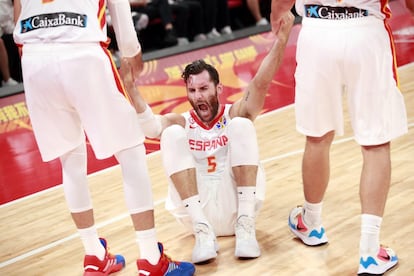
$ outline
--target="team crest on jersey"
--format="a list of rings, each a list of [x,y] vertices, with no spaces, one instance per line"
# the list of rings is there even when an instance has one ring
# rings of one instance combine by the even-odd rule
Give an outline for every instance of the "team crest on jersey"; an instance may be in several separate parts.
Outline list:
[[[191,116],[189,119],[189,128],[192,129],[196,128],[197,127],[197,123],[195,121]]]
[[[227,121],[225,116],[222,116],[218,122],[217,122],[215,126],[216,126],[217,129],[221,129],[225,127],[227,125]]]
[[[87,26],[87,15],[80,14],[68,12],[60,12],[58,13],[42,14],[33,16],[20,21],[21,29],[21,33],[25,33],[31,31],[44,28],[49,28],[63,26],[74,26],[84,28]]]

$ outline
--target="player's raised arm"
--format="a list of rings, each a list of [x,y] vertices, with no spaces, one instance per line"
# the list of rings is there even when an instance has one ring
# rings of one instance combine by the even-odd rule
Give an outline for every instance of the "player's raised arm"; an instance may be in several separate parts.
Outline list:
[[[135,109],[137,113],[138,119],[145,136],[152,138],[158,138],[161,134],[164,129],[169,126],[173,124],[178,124],[184,127],[185,123],[184,117],[180,114],[173,113],[162,115],[157,114],[153,114],[152,110],[145,100],[142,96],[135,84],[135,81],[133,75],[133,71],[129,59],[123,58],[121,60],[121,64],[120,75],[123,81],[125,91],[131,103]]]
[[[275,33],[277,33],[282,23],[282,19],[286,12],[290,11],[292,8],[295,2],[295,0],[272,0],[271,7],[271,15],[270,15],[272,30]]]
[[[141,47],[132,21],[131,10],[130,5],[128,0],[108,0],[108,9],[112,19],[112,23],[116,37],[119,50],[120,50],[122,58],[127,58],[131,68],[133,77],[136,81],[143,68],[142,56]]]
[[[16,24],[19,16],[20,16],[21,8],[21,4],[20,0],[16,0],[13,2],[14,8],[14,21]]]
[[[239,116],[248,118],[254,120],[261,111],[263,107],[265,99],[271,83],[277,70],[278,70],[282,61],[285,49],[294,20],[294,15],[289,11],[282,16],[280,28],[274,32],[275,39],[271,49],[264,58],[258,70],[245,91],[243,97],[234,103],[231,112],[231,117]]]
[[[147,104],[142,96],[139,92],[135,84],[135,81],[133,75],[132,68],[131,64],[127,58],[122,58],[121,60],[119,74],[120,72],[121,79],[122,79],[126,94],[137,113],[141,113],[145,111]]]

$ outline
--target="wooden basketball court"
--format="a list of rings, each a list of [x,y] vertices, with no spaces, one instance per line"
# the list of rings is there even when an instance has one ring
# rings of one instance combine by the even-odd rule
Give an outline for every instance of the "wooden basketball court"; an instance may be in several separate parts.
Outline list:
[[[283,109],[263,115],[256,120],[261,157],[267,176],[267,193],[266,200],[257,220],[257,234],[263,256],[252,260],[239,260],[234,257],[234,237],[219,237],[220,249],[218,259],[206,265],[196,265],[198,275],[355,275],[358,263],[359,228],[360,224],[358,186],[361,163],[360,149],[353,140],[349,123],[344,136],[336,138],[332,151],[332,174],[324,205],[323,219],[330,240],[329,244],[319,247],[306,247],[296,240],[288,230],[287,217],[290,209],[303,201],[300,167],[304,138],[294,130],[294,106],[289,106]],[[58,186],[1,208],[1,275],[82,275],[83,248],[66,208],[62,187]],[[399,267],[388,275],[413,275],[414,233],[412,225],[414,214],[411,209],[414,199],[414,101],[414,62],[400,69],[401,87],[405,97],[408,111],[409,133],[392,143],[392,182],[381,234],[382,241],[396,250],[400,259]],[[137,275],[135,261],[138,256],[134,233],[124,204],[120,168],[116,166],[89,176],[95,210],[96,220],[100,234],[108,239],[112,252],[122,252],[127,260],[126,269],[115,275]],[[190,260],[193,243],[193,237],[187,233],[163,207],[167,188],[165,173],[160,166],[160,154],[156,152],[148,156],[149,170],[153,184],[156,219],[159,240],[164,243],[167,253],[177,259]]]

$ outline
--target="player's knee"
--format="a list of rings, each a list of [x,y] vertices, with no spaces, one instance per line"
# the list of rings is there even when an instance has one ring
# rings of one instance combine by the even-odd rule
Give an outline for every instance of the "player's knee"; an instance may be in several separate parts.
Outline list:
[[[232,134],[238,136],[245,135],[246,132],[256,132],[253,122],[249,119],[242,117],[236,117],[232,119],[230,124],[229,125],[229,130],[231,133]]]
[[[179,125],[173,125],[164,129],[164,130],[161,136],[160,145],[163,158],[167,160],[171,158],[175,160],[178,153],[181,156],[185,154],[188,150],[188,142],[186,132],[184,128]]]
[[[178,140],[183,137],[186,137],[185,129],[179,125],[174,124],[164,129],[161,136],[161,140],[167,141]]]

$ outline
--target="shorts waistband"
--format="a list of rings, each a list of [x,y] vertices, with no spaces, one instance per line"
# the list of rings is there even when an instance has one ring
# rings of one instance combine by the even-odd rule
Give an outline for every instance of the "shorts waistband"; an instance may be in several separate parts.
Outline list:
[[[366,17],[370,15],[367,10],[354,7],[337,7],[317,5],[304,5],[305,9],[305,14],[304,12],[305,17],[321,19],[338,20]]]
[[[27,43],[23,44],[23,50],[25,53],[32,52],[42,52],[69,51],[73,51],[74,49],[78,50],[79,49],[86,49],[91,47],[95,48],[96,47],[101,47],[99,43],[98,42],[72,43],[44,43],[38,42],[40,43]]]

